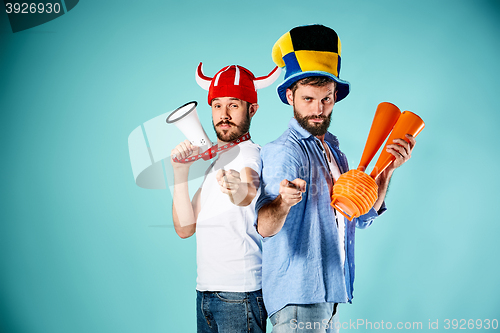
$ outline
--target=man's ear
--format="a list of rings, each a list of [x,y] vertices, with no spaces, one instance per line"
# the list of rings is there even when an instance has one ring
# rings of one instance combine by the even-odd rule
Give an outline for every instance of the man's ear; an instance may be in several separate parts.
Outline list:
[[[260,106],[256,103],[252,103],[254,104],[250,104],[249,108],[249,112],[250,118],[254,116],[257,111],[259,107]]]
[[[337,90],[335,90],[334,95],[334,100],[336,103],[337,99]]]
[[[291,89],[287,89],[286,92],[286,97],[289,104],[293,106],[293,93]]]

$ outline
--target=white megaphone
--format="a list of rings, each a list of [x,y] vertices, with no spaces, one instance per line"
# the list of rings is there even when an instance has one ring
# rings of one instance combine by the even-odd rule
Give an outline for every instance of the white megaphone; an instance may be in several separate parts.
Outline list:
[[[205,151],[212,146],[211,142],[203,128],[198,117],[196,109],[197,104],[196,100],[183,105],[175,110],[167,117],[166,122],[169,124],[174,124],[185,135],[192,145],[200,147],[200,153]]]

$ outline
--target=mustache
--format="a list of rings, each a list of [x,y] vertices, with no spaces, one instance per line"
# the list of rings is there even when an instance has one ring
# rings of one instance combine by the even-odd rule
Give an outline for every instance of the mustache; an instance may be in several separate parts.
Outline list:
[[[314,119],[326,119],[329,117],[322,115],[319,115],[315,116],[308,116],[304,117],[305,120]]]
[[[237,127],[238,126],[234,123],[227,120],[223,120],[219,122],[215,125],[216,127],[222,125],[229,125]]]

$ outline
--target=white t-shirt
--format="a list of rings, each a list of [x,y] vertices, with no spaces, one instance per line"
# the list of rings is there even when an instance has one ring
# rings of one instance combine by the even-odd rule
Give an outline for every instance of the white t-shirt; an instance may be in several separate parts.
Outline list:
[[[245,141],[230,149],[222,152],[207,171],[201,189],[201,209],[197,219],[196,231],[197,249],[197,290],[204,291],[248,292],[261,289],[261,242],[254,225],[255,217],[255,204],[260,192],[260,188],[250,205],[243,207],[235,206],[230,200],[228,195],[221,192],[219,185],[215,177],[218,170],[222,168],[227,171],[231,169],[240,172],[248,166],[260,175],[261,168],[260,147],[250,141]]]
[[[345,259],[345,223],[344,216],[336,209],[336,216],[338,228],[339,242],[339,248],[341,256],[341,262],[343,268]],[[329,161],[328,161],[330,172],[335,183],[341,175],[340,170],[329,148],[327,149],[329,156]]]

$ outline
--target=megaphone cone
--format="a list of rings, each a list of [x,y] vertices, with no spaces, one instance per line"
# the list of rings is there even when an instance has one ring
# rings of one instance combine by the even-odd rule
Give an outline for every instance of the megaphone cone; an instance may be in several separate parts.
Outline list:
[[[383,102],[378,105],[372,124],[365,146],[358,168],[358,170],[363,171],[365,170],[393,128],[400,116],[401,112],[398,107],[391,103]]]
[[[401,138],[408,142],[410,141],[405,137],[405,134],[409,134],[415,137],[422,131],[425,126],[425,124],[421,118],[415,114],[409,111],[404,111],[399,118],[381,153],[377,162],[370,176],[375,179],[395,160],[395,156],[386,151],[387,144],[392,144],[394,139]]]
[[[196,109],[197,104],[196,100],[183,105],[175,110],[167,117],[166,122],[169,124],[174,124],[186,137],[190,141],[192,145],[200,147],[200,152],[204,152],[211,147],[211,143],[199,120]]]

